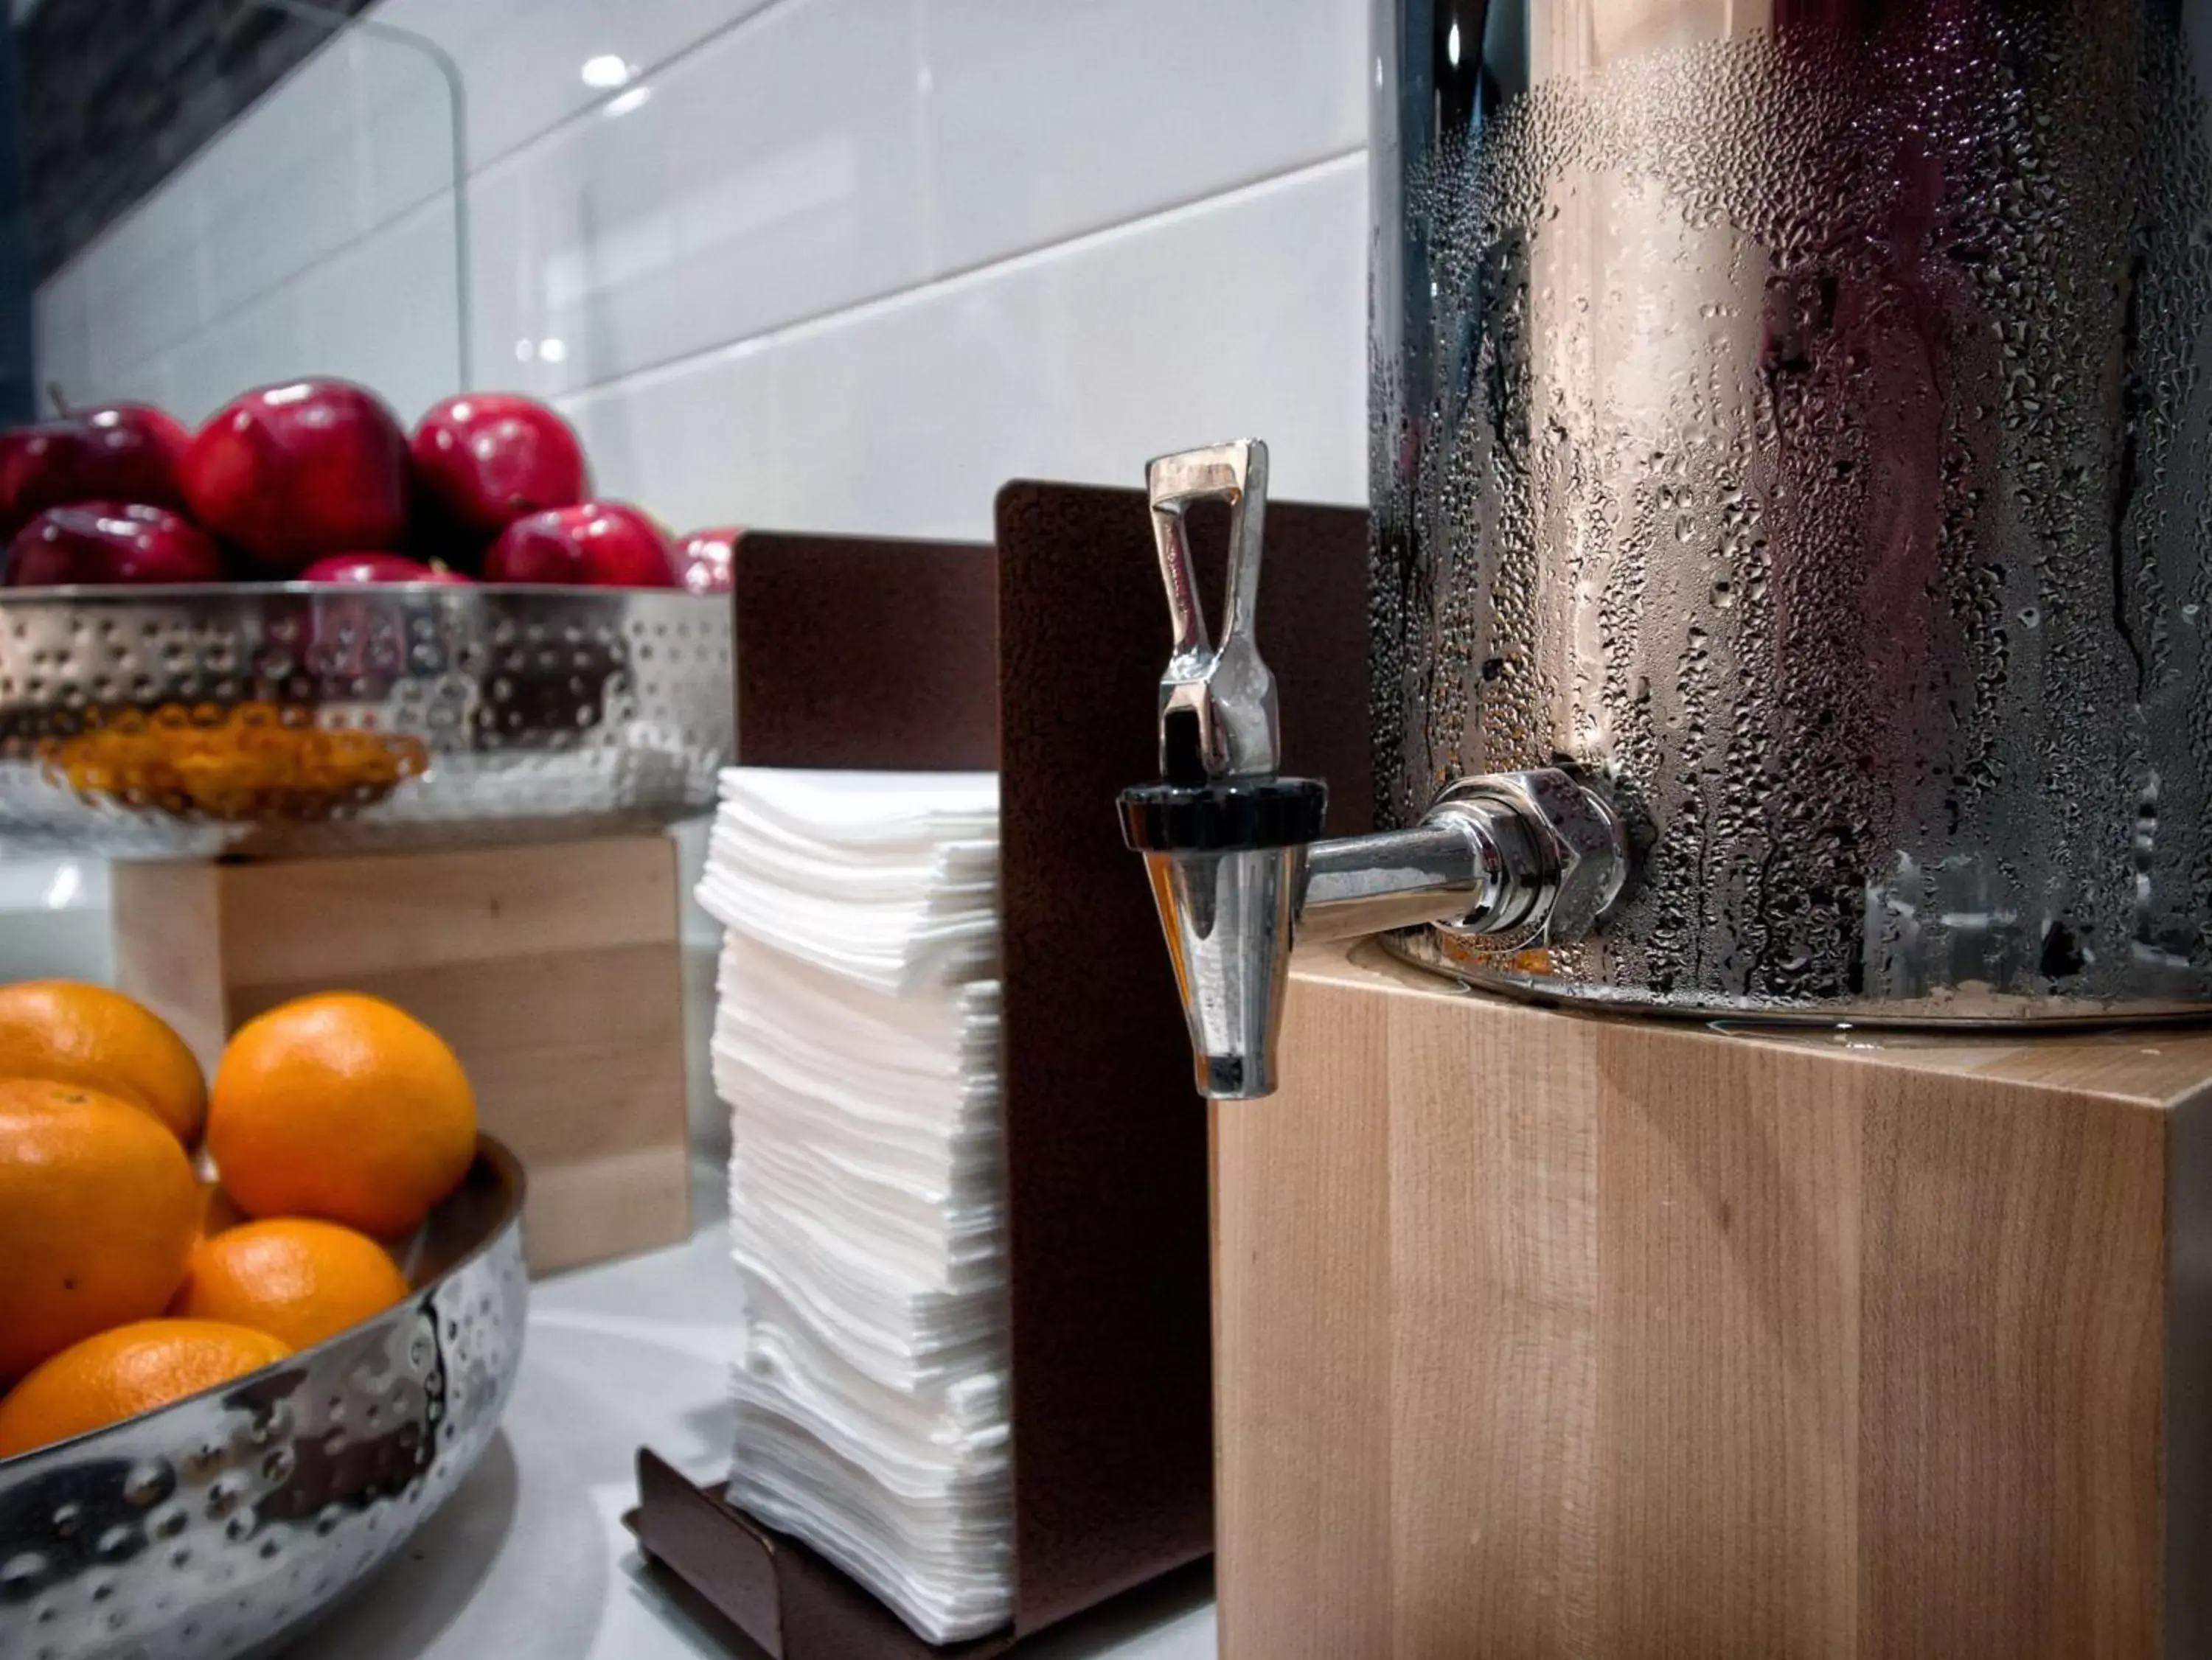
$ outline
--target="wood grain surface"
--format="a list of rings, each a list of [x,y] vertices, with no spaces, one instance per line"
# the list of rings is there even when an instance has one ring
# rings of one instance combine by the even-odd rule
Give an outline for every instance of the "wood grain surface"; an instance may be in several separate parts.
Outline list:
[[[294,997],[343,989],[387,998],[438,1031],[461,1059],[477,1094],[481,1124],[516,1152],[529,1178],[524,1244],[532,1270],[543,1272],[680,1241],[689,1236],[688,1142],[675,848],[666,836],[640,835],[541,845],[243,863],[118,863],[113,873],[118,984],[171,1020],[211,1073],[228,1033],[246,1020]]]
[[[1216,1226],[1221,1622],[1230,1660],[1448,1656],[1954,1660],[2202,1656],[2210,1651],[2204,1548],[2212,1485],[2212,1033],[2166,1029],[2042,1038],[1754,1034],[1536,1009],[1452,990],[1362,948],[1302,955],[1294,969],[1280,1095],[1218,1108]]]

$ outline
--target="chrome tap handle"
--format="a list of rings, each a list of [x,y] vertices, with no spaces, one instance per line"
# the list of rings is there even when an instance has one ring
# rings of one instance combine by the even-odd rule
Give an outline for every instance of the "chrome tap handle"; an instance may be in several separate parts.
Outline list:
[[[1163,778],[1183,785],[1271,775],[1279,767],[1279,735],[1273,680],[1256,645],[1255,624],[1267,497],[1267,454],[1262,441],[1244,439],[1155,458],[1146,466],[1147,489],[1153,530],[1173,630],[1172,652],[1160,686],[1160,758]],[[1184,516],[1189,505],[1221,500],[1230,506],[1229,560],[1219,644],[1211,642],[1193,568]]]
[[[1147,494],[1173,631],[1171,655],[1159,685],[1160,780],[1122,791],[1119,802],[1125,841],[1144,855],[1185,1009],[1200,1093],[1221,1100],[1264,1095],[1273,1088],[1273,1060],[1298,897],[1304,886],[1308,848],[1322,830],[1328,792],[1320,780],[1278,777],[1279,736],[1274,682],[1256,646],[1255,627],[1267,483],[1267,448],[1257,440],[1243,440],[1157,458],[1147,465]],[[1197,592],[1184,516],[1193,502],[1225,500],[1231,513],[1229,560],[1219,644],[1212,643]]]

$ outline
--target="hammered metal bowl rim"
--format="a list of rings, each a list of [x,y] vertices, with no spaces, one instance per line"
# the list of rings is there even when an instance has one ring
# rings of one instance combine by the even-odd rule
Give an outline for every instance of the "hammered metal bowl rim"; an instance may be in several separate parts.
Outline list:
[[[475,1158],[490,1166],[499,1190],[499,1204],[482,1234],[431,1280],[410,1288],[407,1297],[400,1302],[305,1349],[143,1413],[12,1456],[0,1457],[0,1478],[17,1478],[50,1457],[58,1463],[84,1450],[102,1437],[137,1428],[216,1393],[235,1390],[280,1368],[300,1366],[338,1343],[354,1340],[362,1330],[382,1324],[413,1308],[419,1300],[489,1252],[520,1221],[527,1184],[526,1172],[517,1156],[497,1138],[479,1130]]]

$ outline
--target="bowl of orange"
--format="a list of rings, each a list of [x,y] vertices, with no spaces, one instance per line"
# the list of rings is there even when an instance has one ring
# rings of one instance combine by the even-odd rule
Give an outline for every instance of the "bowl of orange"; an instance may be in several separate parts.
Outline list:
[[[313,1620],[391,1555],[459,1484],[489,1440],[518,1370],[527,1300],[520,1233],[524,1177],[511,1153],[477,1130],[465,1074],[439,1037],[387,1002],[343,993],[295,1000],[240,1027],[207,1080],[188,1049],[155,1013],[100,987],[44,982],[0,987],[0,1632],[21,1630],[32,1652],[68,1660],[130,1654],[216,1660],[267,1648]]]

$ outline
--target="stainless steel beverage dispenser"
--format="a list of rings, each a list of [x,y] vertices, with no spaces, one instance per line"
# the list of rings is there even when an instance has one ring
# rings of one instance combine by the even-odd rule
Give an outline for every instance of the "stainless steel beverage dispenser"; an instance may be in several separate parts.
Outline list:
[[[1321,785],[1275,778],[1271,685],[1251,631],[1265,492],[1265,449],[1250,442],[1154,462],[1148,480],[1176,634],[1161,700],[1162,782],[1124,795],[1125,833],[1147,856],[1208,1094],[1261,1095],[1292,936],[1386,929],[1394,952],[1480,986],[1584,1005],[1771,1020],[2004,1024],[2200,1013],[2212,1008],[2212,693],[2203,631],[2212,624],[2212,6],[2136,0],[1378,0],[1373,69],[1371,710],[1384,833],[1320,841]],[[1182,546],[1182,506],[1211,494],[1237,509],[1222,641],[1209,641]]]

